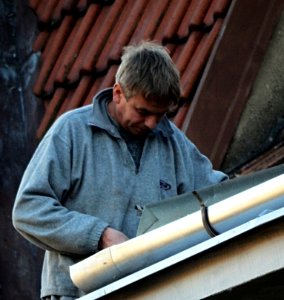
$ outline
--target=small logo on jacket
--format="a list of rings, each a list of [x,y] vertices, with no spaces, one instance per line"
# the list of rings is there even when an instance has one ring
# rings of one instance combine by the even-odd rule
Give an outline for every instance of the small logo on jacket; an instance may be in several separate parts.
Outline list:
[[[166,191],[171,189],[171,185],[163,180],[160,180],[160,188]]]

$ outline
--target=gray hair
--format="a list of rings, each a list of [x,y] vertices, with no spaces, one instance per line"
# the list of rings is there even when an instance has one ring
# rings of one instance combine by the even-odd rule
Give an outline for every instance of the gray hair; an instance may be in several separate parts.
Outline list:
[[[181,95],[180,78],[179,72],[172,60],[166,48],[154,42],[143,42],[136,46],[130,46],[124,47],[120,65],[116,74],[116,82],[120,84],[127,99],[128,99],[136,95],[142,95],[147,100],[151,101],[155,100],[159,103],[164,103],[172,105],[177,105]]]

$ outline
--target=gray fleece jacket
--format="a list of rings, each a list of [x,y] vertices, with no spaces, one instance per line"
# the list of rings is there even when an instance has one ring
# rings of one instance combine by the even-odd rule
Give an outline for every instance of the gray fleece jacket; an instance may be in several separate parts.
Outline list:
[[[135,237],[140,217],[135,209],[136,204],[142,206],[219,182],[227,177],[221,172],[213,170],[210,161],[200,153],[197,149],[176,126],[165,117],[151,134],[147,137],[138,170],[125,142],[114,125],[109,119],[106,110],[106,102],[112,99],[112,88],[99,93],[94,99],[93,104],[66,113],[57,120],[42,140],[34,154],[25,172],[17,194],[13,210],[13,225],[28,240],[46,251],[43,264],[41,296],[60,295],[79,297],[85,294],[76,288],[70,279],[69,266],[97,252],[98,243],[102,233],[108,225],[123,232],[130,238]]]

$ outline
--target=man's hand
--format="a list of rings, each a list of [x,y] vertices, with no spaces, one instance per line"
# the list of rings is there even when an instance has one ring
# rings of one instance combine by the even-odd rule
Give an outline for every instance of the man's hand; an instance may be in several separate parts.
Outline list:
[[[101,250],[117,244],[124,242],[128,240],[128,237],[121,232],[112,228],[108,227],[107,227],[103,233],[100,240],[99,245],[99,250]]]

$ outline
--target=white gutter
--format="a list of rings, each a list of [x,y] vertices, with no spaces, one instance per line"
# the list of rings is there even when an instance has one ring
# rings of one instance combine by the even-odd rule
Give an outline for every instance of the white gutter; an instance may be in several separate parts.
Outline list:
[[[70,276],[75,285],[85,292],[90,292],[128,275],[151,265],[159,261],[200,243],[211,238],[204,228],[200,211],[199,211],[122,243],[103,250],[70,267]],[[221,233],[245,223],[268,211],[275,210],[284,207],[284,174],[276,177],[217,203],[208,208],[209,221],[216,231]]]
[[[160,261],[150,266],[124,277],[77,299],[78,300],[95,300],[112,293],[110,298],[115,299],[164,299],[166,290],[167,299],[179,299],[185,294],[180,291],[187,288],[191,290],[187,295],[187,299],[201,299],[200,294],[212,295],[212,287],[217,280],[216,288],[222,286],[226,289],[234,287],[228,285],[228,280],[236,282],[236,286],[239,286],[239,276],[246,277],[245,282],[253,280],[248,271],[243,274],[237,274],[230,279],[226,278],[227,274],[226,268],[230,268],[229,263],[231,255],[234,262],[237,259],[237,270],[245,270],[241,264],[242,256],[249,266],[254,265],[254,268],[249,269],[256,277],[263,276],[270,273],[284,268],[284,258],[281,251],[284,247],[284,241],[279,241],[283,246],[282,248],[275,246],[268,233],[273,223],[278,224],[283,224],[284,212],[284,207],[278,210],[268,213],[225,232],[214,238],[205,241]],[[253,255],[253,259],[248,257],[248,249],[245,250],[245,258],[241,250],[242,246],[242,242],[237,244],[238,259],[228,244],[228,242],[250,234],[252,230],[257,232],[258,236],[262,236],[264,231],[266,234],[264,244],[269,240],[269,250],[260,251],[265,254],[270,253],[274,253],[265,257],[265,264],[270,270],[263,271],[263,260],[256,264],[257,255]],[[216,274],[211,272],[213,265],[213,254],[208,254],[207,250],[218,251],[216,248],[222,248],[227,253],[224,262],[225,266],[223,270],[218,264],[218,269],[223,271]],[[199,273],[202,269],[200,265],[200,260],[208,260],[208,255],[210,255],[210,266],[208,266],[208,272],[200,276]],[[155,283],[155,288],[150,293],[147,277],[151,277],[150,281]],[[259,253],[261,246],[259,242],[254,248],[253,253]],[[181,272],[191,265],[195,265],[195,261],[197,269],[189,267],[188,272]],[[189,278],[190,285],[183,285],[185,278]],[[179,290],[180,297],[176,297],[175,289]],[[165,280],[171,277],[172,286]],[[280,238],[276,231],[273,238]],[[194,284],[192,281],[195,275],[198,271]],[[207,282],[205,289],[199,288],[204,286],[204,282]],[[273,267],[267,261],[271,259]],[[199,285],[196,282],[202,281]],[[135,287],[130,286],[135,283]],[[132,290],[133,288],[133,292],[125,292]],[[192,292],[196,289],[196,294]],[[140,280],[140,284],[136,283]]]

